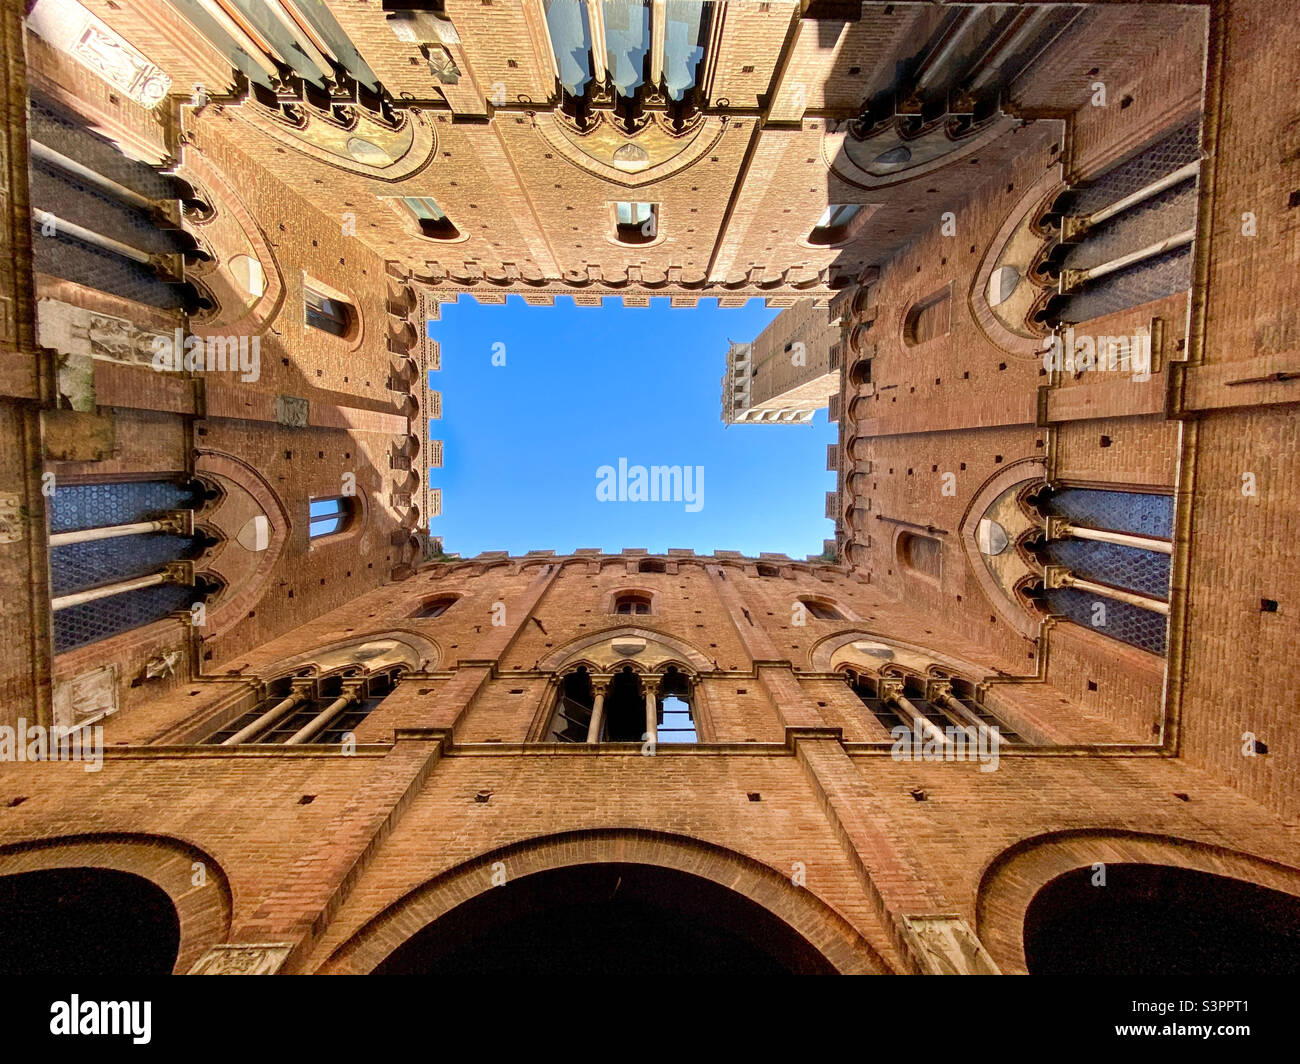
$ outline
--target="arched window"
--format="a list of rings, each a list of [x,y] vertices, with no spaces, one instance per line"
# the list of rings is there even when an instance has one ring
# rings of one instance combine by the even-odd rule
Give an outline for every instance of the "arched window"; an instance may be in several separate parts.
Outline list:
[[[973,689],[967,681],[954,679],[938,687],[912,677],[902,684],[879,683],[867,676],[857,674],[850,670],[845,674],[850,687],[883,728],[891,732],[896,728],[916,729],[920,720],[920,729],[927,737],[942,733],[948,742],[968,747],[980,728],[992,733],[994,728],[1000,745],[1023,745],[1026,740],[974,697]]]
[[[640,573],[666,573],[666,567],[664,561],[657,559],[647,558],[639,561],[637,571]]]
[[[547,738],[549,742],[582,743],[587,741],[591,722],[595,694],[590,676],[585,667],[580,667],[564,677],[557,697],[550,730]]]
[[[768,578],[775,578],[780,576],[780,571],[778,567],[774,565],[766,563],[758,563],[756,568],[758,576]]]
[[[310,499],[309,516],[310,539],[318,539],[342,532],[350,526],[355,516],[357,507],[355,497],[335,496]]]
[[[601,716],[597,723],[595,740],[599,742],[622,742],[639,743],[645,740],[648,720],[646,694],[640,678],[631,668],[626,667],[614,675],[604,695]]]
[[[800,601],[814,618],[824,620],[844,620],[845,618],[834,605],[825,600],[809,598],[801,598]]]
[[[616,237],[619,242],[627,244],[646,244],[654,241],[658,232],[658,205],[653,203],[620,201],[615,206]]]
[[[831,245],[844,242],[850,234],[852,224],[861,212],[861,204],[831,204],[826,208],[808,237],[808,242],[815,245]]]
[[[913,305],[907,313],[904,323],[904,340],[911,347],[947,334],[950,330],[950,288],[946,287]]]
[[[356,318],[356,312],[352,305],[335,296],[327,295],[308,282],[304,289],[305,322],[308,326],[338,337],[346,336],[351,332]]]
[[[202,601],[210,589],[197,585],[188,561],[203,553],[208,540],[194,530],[194,514],[203,504],[203,492],[193,485],[163,480],[58,484],[48,502],[50,526],[49,570],[55,653],[61,653],[157,621]]]
[[[942,547],[938,539],[929,536],[908,532],[901,532],[896,542],[896,554],[898,562],[902,568],[935,581],[940,580],[941,570]]]
[[[660,683],[657,734],[657,741],[662,744],[692,744],[698,742],[698,734],[694,712],[692,688],[689,679],[673,666],[669,666]]]
[[[423,235],[428,238],[439,240],[456,240],[460,235],[459,231],[432,197],[403,197],[402,202],[415,218]]]
[[[651,597],[643,592],[624,592],[616,596],[613,610],[614,614],[635,615],[647,615],[651,613]]]
[[[267,685],[267,696],[250,709],[222,726],[202,741],[203,745],[233,746],[248,743],[262,745],[338,744],[347,741],[357,727],[395,688],[401,677],[401,670],[367,677],[354,672],[318,680],[286,677]]]
[[[853,363],[849,373],[850,383],[856,388],[872,382],[872,358],[862,358]]]
[[[452,595],[442,595],[429,600],[424,603],[410,616],[414,619],[430,619],[440,617],[457,601],[458,596]]]
[[[1031,548],[1045,568],[1046,583],[1031,591],[1031,597],[1043,599],[1048,612],[1157,655],[1166,653],[1174,507],[1172,495],[1063,486],[1055,490],[1041,490],[1029,500],[1045,518],[1048,535]]]

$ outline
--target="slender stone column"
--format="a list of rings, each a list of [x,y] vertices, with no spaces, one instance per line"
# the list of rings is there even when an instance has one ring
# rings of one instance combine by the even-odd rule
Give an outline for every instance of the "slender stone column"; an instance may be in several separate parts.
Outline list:
[[[970,735],[973,741],[977,738],[979,728],[988,726],[983,721],[972,713],[952,692],[950,685],[946,683],[933,685],[930,701],[940,704]]]
[[[279,719],[283,718],[308,699],[309,691],[304,687],[296,690],[233,735],[222,741],[220,745],[233,746],[246,742]]]
[[[1168,616],[1170,608],[1168,601],[1157,599],[1078,578],[1068,569],[1062,566],[1046,566],[1044,583],[1047,588],[1074,588]]]
[[[193,564],[189,562],[172,562],[159,572],[132,579],[51,598],[51,609],[56,611],[140,589],[170,583],[191,586],[194,582]]]
[[[903,694],[903,684],[901,680],[882,679],[879,684],[880,697],[906,714],[908,727],[912,727],[919,720],[921,730],[929,737],[946,744],[949,740],[944,731],[926,718]]]
[[[286,741],[284,745],[298,745],[308,742],[311,738],[324,729],[331,719],[346,707],[359,699],[361,687],[358,685],[346,690]]]
[[[595,694],[586,742],[589,744],[599,744],[603,723],[604,703],[609,681],[607,677],[593,678],[592,684]]]
[[[603,7],[599,0],[586,0],[594,80],[598,87],[604,83],[608,67]]]
[[[644,680],[646,715],[646,731],[647,741],[657,744],[658,690],[658,682],[647,678]]]
[[[1048,539],[1076,538],[1128,546],[1171,555],[1173,547],[1172,541],[1138,535],[1081,527],[1057,518],[1048,518]]]
[[[49,541],[50,547],[158,532],[188,535],[193,533],[192,511],[174,511],[162,519],[50,534]]]
[[[165,571],[146,576],[56,597],[51,600],[52,609],[56,611],[140,589],[164,584],[168,582],[168,575]]]
[[[666,0],[651,0],[650,51],[649,50],[650,67],[649,86],[654,89],[658,88],[664,76],[666,21]]]

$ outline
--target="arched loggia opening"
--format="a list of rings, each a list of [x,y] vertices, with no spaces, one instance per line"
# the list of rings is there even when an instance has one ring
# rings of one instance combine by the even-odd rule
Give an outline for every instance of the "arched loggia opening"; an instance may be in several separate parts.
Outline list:
[[[591,677],[585,666],[580,666],[563,678],[557,698],[548,741],[577,743],[586,742],[590,725],[595,695]]]
[[[827,959],[789,925],[744,896],[715,883],[675,869],[633,863],[597,863],[553,869],[514,879],[461,904],[408,939],[375,968],[375,974],[479,974],[548,976],[633,975],[827,974],[834,971]]]
[[[610,684],[605,704],[605,723],[603,740],[607,742],[642,742],[646,733],[647,721],[645,696],[640,679],[631,668],[625,668],[615,674]]]
[[[1300,973],[1300,897],[1248,882],[1193,869],[1154,864],[1117,864],[1082,867],[1051,880],[1035,895],[1024,917],[1024,944],[1027,967],[1031,974],[1136,975],[1294,975]]]
[[[145,877],[113,869],[75,867],[29,871],[0,877],[0,975],[123,976],[171,974],[176,963],[180,944],[180,919],[168,894]]]

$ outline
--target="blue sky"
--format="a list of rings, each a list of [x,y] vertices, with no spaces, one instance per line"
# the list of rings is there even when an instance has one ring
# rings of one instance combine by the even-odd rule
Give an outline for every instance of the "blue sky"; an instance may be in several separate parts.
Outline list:
[[[606,299],[602,308],[580,307],[560,296],[553,307],[531,307],[513,295],[505,306],[482,306],[469,297],[442,306],[441,319],[428,327],[441,346],[441,371],[430,374],[431,386],[442,393],[442,419],[430,422],[431,438],[444,440],[444,468],[429,470],[430,484],[442,488],[442,515],[431,519],[431,532],[444,538],[444,549],[467,557],[486,550],[570,552],[584,546],[616,551],[633,546],[661,553],[669,548],[783,552],[797,558],[822,551],[822,541],[833,536],[833,523],[823,517],[825,493],[835,487],[834,474],[825,470],[826,445],[835,441],[835,430],[820,410],[812,426],[724,426],[721,420],[721,385],[728,340],[752,340],[779,312],[751,299],[743,308],[720,309],[709,299],[696,308],[670,308],[668,299],[652,299],[650,308],[624,308],[618,299]],[[701,506],[691,513],[686,502],[598,501],[599,467],[616,467],[622,457],[632,466],[703,467]]]

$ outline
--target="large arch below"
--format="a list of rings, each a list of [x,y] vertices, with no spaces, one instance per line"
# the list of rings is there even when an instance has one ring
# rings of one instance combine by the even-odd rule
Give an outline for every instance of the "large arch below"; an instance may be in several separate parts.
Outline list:
[[[1049,834],[1025,840],[994,858],[982,876],[976,903],[976,933],[1002,971],[1009,974],[1062,970],[1045,935],[1062,934],[1070,906],[1078,907],[1080,931],[1086,932],[1089,921],[1112,932],[1122,927],[1118,904],[1130,899],[1129,915],[1149,914],[1153,920],[1182,919],[1185,932],[1208,926],[1216,909],[1226,923],[1245,905],[1272,914],[1278,935],[1295,939],[1296,958],[1300,960],[1300,869],[1213,845],[1182,839],[1116,830],[1087,830]],[[1247,936],[1259,934],[1259,920],[1244,920],[1228,930]],[[1112,890],[1111,900],[1100,906],[1081,892]],[[1078,967],[1086,967],[1088,940],[1080,937]],[[1104,866],[1107,886],[1092,886],[1097,866]],[[1198,910],[1179,914],[1179,898],[1184,911],[1191,900]],[[1181,963],[1195,963],[1196,953],[1183,955]],[[1111,937],[1111,952],[1125,948]],[[1211,944],[1202,953],[1209,958],[1217,947]],[[1165,971],[1177,970],[1174,957]]]
[[[77,917],[72,909],[61,910],[42,904],[42,899],[57,898],[59,889],[83,900],[84,916],[93,917],[95,904],[114,904],[136,921],[137,928],[161,936],[170,910],[176,924],[171,972],[185,974],[210,946],[225,941],[229,934],[232,906],[230,887],[219,865],[205,852],[173,839],[154,835],[111,835],[69,836],[0,846],[0,896],[6,903],[23,904],[46,913],[39,935],[61,934],[63,929],[51,921]],[[60,974],[95,974],[99,960],[92,951],[84,957],[84,967]],[[83,940],[87,929],[72,924],[65,929],[77,940]],[[152,968],[160,943],[150,943],[151,955],[140,962]]]
[[[568,927],[580,926],[577,909],[565,911],[556,903],[570,891],[585,899],[627,887],[630,904],[600,914],[598,928],[607,933],[638,915],[670,928],[675,920],[689,925],[675,955],[681,960],[704,942],[739,947],[729,955],[732,965],[764,954],[770,970],[820,971],[859,974],[890,974],[891,970],[868,941],[834,910],[766,865],[730,850],[687,837],[632,829],[601,829],[540,837],[495,850],[445,872],[378,913],[327,958],[319,970],[326,974],[423,971],[429,959],[454,966],[474,940],[491,944],[512,927],[534,933],[539,945],[555,939],[544,927],[547,912]],[[701,907],[713,913],[712,937],[700,928]],[[608,961],[609,953],[588,953],[593,965]],[[666,891],[667,904],[652,905],[654,891]],[[450,914],[457,924],[437,924]]]

